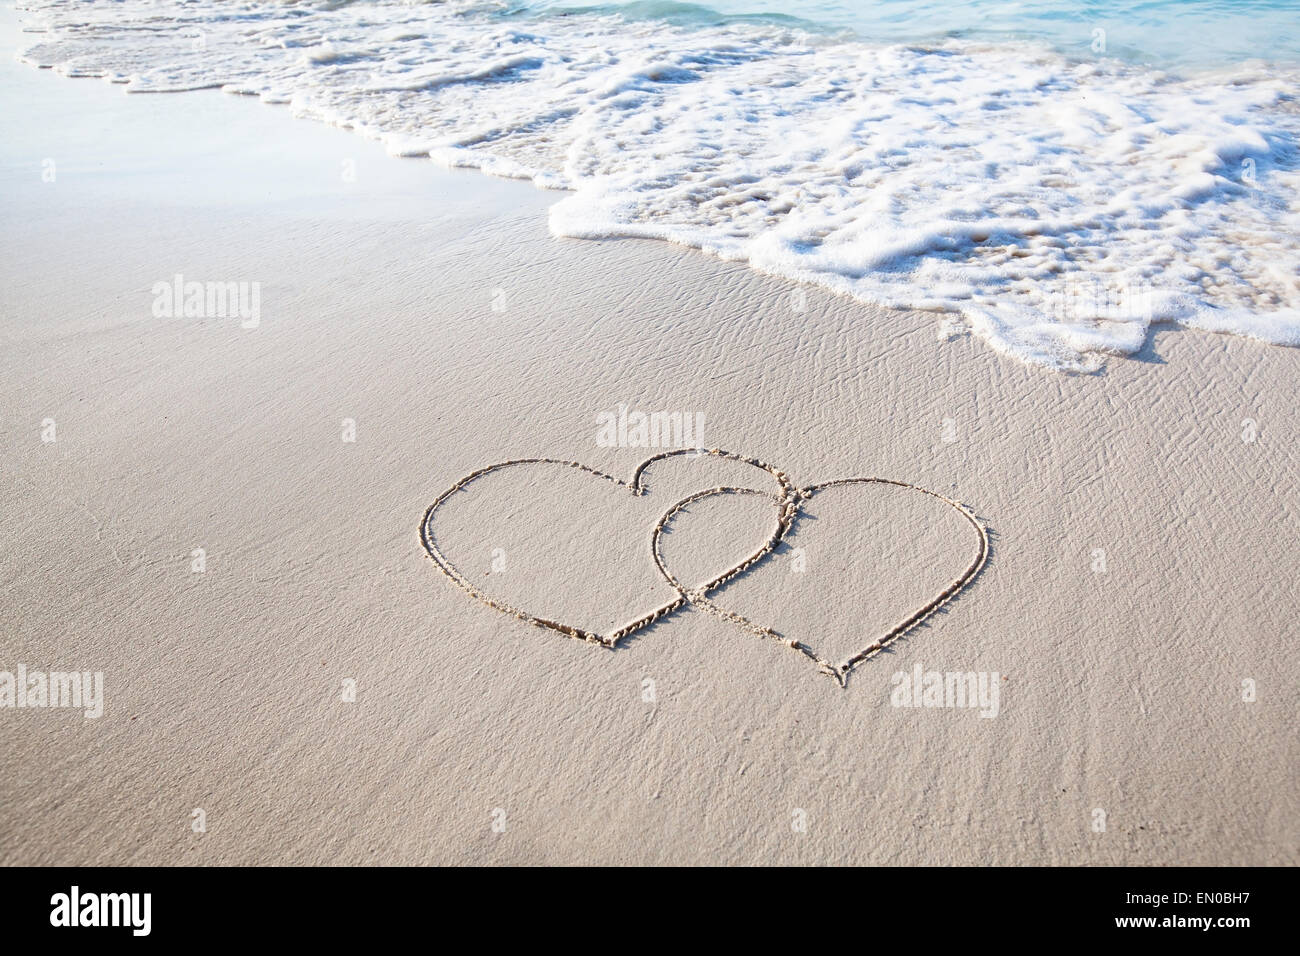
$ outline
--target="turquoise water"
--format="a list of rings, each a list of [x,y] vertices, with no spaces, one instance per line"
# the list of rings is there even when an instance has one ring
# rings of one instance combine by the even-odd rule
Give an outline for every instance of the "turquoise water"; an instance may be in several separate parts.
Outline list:
[[[1286,63],[1300,62],[1300,0],[1039,0],[959,0],[711,0],[706,4],[651,0],[620,4],[587,0],[527,0],[512,8],[518,13],[602,10],[637,19],[660,19],[684,25],[751,19],[798,21],[827,30],[851,32],[870,42],[924,42],[947,38],[982,40],[1027,40],[1043,42],[1067,56],[1094,57],[1103,43],[1105,54],[1127,61],[1167,68],[1217,67],[1257,58]]]

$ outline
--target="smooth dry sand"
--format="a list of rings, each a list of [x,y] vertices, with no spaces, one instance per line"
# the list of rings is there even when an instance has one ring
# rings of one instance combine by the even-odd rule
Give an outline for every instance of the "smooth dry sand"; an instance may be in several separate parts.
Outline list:
[[[807,312],[793,313],[790,285],[663,243],[557,241],[547,234],[545,192],[395,158],[356,136],[294,120],[286,110],[215,93],[130,98],[115,87],[40,73],[11,63],[12,28],[2,56],[0,395],[3,627],[0,668],[103,671],[106,711],[97,721],[70,710],[0,710],[0,863],[886,863],[1219,864],[1298,862],[1296,719],[1300,352],[1169,327],[1135,360],[1113,359],[1103,374],[1073,378],[1022,366],[967,338],[939,342],[940,316],[875,310],[809,290]],[[968,502],[990,525],[995,548],[985,573],[938,618],[856,671],[843,690],[798,654],[694,608],[683,610],[612,652],[518,623],[473,601],[440,574],[420,546],[419,521],[433,498],[474,469],[513,457],[573,458],[626,479],[646,452],[598,445],[596,416],[619,407],[705,414],[705,443],[771,461],[801,485],[858,474],[903,479]],[[523,469],[454,502],[439,538],[483,588],[584,625],[612,627],[671,592],[650,563],[649,529],[675,497],[735,476],[708,458],[652,471],[645,499],[568,472]],[[843,657],[960,571],[971,543],[943,512],[878,489],[828,493],[773,558],[715,597],[734,610]],[[761,542],[773,518],[759,497],[706,501],[686,512],[664,546],[681,575],[705,577]],[[245,331],[235,319],[153,318],[151,286],[178,273],[195,280],[261,282],[261,326]],[[892,675],[924,670],[999,672],[1000,713],[891,707]],[[206,571],[191,573],[193,549],[205,549]]]

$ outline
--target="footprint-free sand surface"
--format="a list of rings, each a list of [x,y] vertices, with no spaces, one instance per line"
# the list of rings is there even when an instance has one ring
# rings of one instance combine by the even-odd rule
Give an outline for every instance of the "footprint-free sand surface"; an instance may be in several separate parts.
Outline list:
[[[1300,351],[1167,326],[1137,359],[1114,359],[1097,375],[1069,376],[1027,367],[964,338],[940,341],[941,315],[876,310],[809,289],[804,312],[788,284],[666,243],[557,240],[546,229],[554,193],[386,156],[380,146],[241,98],[212,93],[141,97],[13,64],[12,14],[6,14],[0,147],[0,342],[2,669],[102,671],[105,711],[0,708],[0,863],[882,863],[1221,864],[1298,862],[1296,713]],[[619,408],[703,414],[703,444],[771,462],[800,487],[855,475],[900,479],[967,504],[989,528],[993,551],[981,575],[937,616],[856,669],[843,689],[803,655],[687,605],[610,650],[523,623],[473,600],[438,571],[421,544],[421,517],[439,494],[482,466],[519,457],[574,460],[625,480],[655,448],[605,447],[597,420]],[[652,476],[650,495],[605,498],[571,470],[494,475],[492,491],[450,503],[440,538],[465,575],[499,598],[603,632],[673,594],[649,551],[652,526],[679,497],[738,478],[708,457]],[[962,571],[971,547],[956,516],[876,485],[815,495],[794,532],[763,562],[712,595],[722,606],[842,660]],[[757,494],[703,499],[678,517],[662,545],[676,573],[694,585],[753,551],[771,531],[773,505]],[[154,317],[152,287],[174,278],[260,283],[260,320]],[[918,670],[996,675],[998,708],[898,706],[896,674]]]

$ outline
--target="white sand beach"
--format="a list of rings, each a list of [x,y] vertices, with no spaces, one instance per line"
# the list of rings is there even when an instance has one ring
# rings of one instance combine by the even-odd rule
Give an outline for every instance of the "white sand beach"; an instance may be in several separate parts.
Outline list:
[[[380,144],[217,90],[130,97],[108,82],[68,79],[15,62],[17,15],[0,14],[0,195],[0,404],[3,626],[0,670],[102,672],[104,709],[0,708],[0,864],[1294,864],[1300,861],[1295,647],[1300,567],[1300,349],[1162,324],[1139,353],[1077,376],[1024,364],[966,335],[944,341],[945,314],[878,309],[663,241],[555,238],[546,218],[559,193],[386,153]],[[625,481],[656,448],[606,446],[598,423],[621,408],[694,416],[703,446],[767,461],[799,488],[855,475],[905,481],[963,503],[987,525],[993,549],[980,575],[928,622],[854,669],[843,688],[801,653],[686,605],[609,650],[499,613],[454,586],[424,551],[420,521],[438,496],[478,468],[514,459],[577,461]],[[651,465],[643,497],[560,465],[506,469],[453,496],[437,530],[440,547],[485,594],[602,633],[674,597],[649,549],[654,522],[687,493],[733,483],[775,491],[770,474],[706,455]],[[719,605],[843,661],[931,597],[969,563],[974,542],[955,511],[887,485],[826,489],[769,558],[711,595]],[[777,516],[766,497],[704,499],[681,514],[662,544],[675,572],[694,587],[760,546]],[[259,284],[257,318],[157,316],[155,286],[182,281]],[[994,706],[900,706],[898,688],[929,672],[985,675],[997,683]]]

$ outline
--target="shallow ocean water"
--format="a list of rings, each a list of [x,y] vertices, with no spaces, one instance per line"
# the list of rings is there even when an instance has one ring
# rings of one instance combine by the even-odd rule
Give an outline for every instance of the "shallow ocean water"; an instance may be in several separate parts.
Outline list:
[[[1038,40],[1068,56],[1091,57],[1101,29],[1110,56],[1165,68],[1196,69],[1258,58],[1295,63],[1300,60],[1300,4],[1292,0],[919,0],[709,0],[701,5],[667,0],[644,0],[623,4],[586,0],[530,0],[514,5],[513,10],[551,13],[576,10],[620,11],[626,16],[702,25],[732,19],[801,21],[822,29],[850,31],[864,41],[888,43],[933,42],[949,39],[995,41]]]
[[[98,76],[140,93],[216,87],[289,105],[294,113],[382,139],[395,156],[420,156],[569,191],[550,210],[551,231],[568,237],[658,237],[866,301],[949,313],[946,331],[971,330],[1000,352],[1055,369],[1083,370],[1142,347],[1152,321],[1169,321],[1300,346],[1300,113],[1294,6],[1273,2],[1097,3],[767,2],[585,4],[578,0],[309,3],[142,0],[28,0],[21,9],[32,41],[22,58],[73,76]]]

